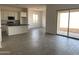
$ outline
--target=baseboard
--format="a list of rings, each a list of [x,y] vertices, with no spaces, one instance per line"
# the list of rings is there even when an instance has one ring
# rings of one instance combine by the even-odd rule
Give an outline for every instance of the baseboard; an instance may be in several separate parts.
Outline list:
[[[53,35],[57,35],[55,34],[46,32],[45,34]]]

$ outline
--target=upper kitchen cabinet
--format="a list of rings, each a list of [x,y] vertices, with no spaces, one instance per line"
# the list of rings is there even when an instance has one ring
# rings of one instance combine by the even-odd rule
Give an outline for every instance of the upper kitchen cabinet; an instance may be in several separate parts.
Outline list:
[[[23,8],[21,12],[20,11],[20,16],[23,17],[27,17],[27,8]]]
[[[28,15],[27,8],[23,8],[20,13],[20,24],[28,24]]]
[[[21,17],[27,17],[27,13],[25,12],[21,12],[20,16],[21,14]]]

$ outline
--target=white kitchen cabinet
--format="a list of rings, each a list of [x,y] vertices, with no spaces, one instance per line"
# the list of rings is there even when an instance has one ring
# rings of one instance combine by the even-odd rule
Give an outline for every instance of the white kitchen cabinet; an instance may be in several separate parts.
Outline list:
[[[25,12],[21,12],[20,15],[22,17],[27,17],[27,13]]]
[[[9,15],[10,16],[15,17],[15,21],[16,20],[20,19],[18,17],[18,12],[16,11],[10,11],[2,10],[1,12],[1,16],[2,18],[0,19],[4,20],[8,20]]]
[[[28,32],[28,26],[26,25],[24,26],[8,26],[8,32],[7,30],[8,34],[9,35],[14,35],[26,33]]]

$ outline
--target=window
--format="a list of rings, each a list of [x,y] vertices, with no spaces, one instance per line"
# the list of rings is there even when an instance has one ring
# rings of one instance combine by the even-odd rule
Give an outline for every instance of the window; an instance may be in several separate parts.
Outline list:
[[[70,10],[62,11],[58,11],[58,17],[57,30],[57,34],[65,35],[68,36],[72,37],[79,38],[79,9],[73,9],[75,10]]]
[[[35,14],[34,12],[33,17],[33,23],[36,24],[38,23],[38,14]]]

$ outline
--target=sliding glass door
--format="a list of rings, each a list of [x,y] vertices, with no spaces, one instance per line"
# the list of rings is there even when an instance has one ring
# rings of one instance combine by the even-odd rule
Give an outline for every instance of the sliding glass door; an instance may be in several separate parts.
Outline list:
[[[70,18],[69,31],[69,36],[72,37],[79,38],[79,9],[75,9],[77,10],[70,10]]]
[[[58,19],[57,28],[57,34],[65,35],[70,37],[79,38],[79,9],[72,9],[72,10],[58,11],[58,16],[57,21]]]
[[[66,35],[67,37],[68,25],[68,19],[69,11],[62,11],[58,12],[58,19],[57,32],[59,34]]]

